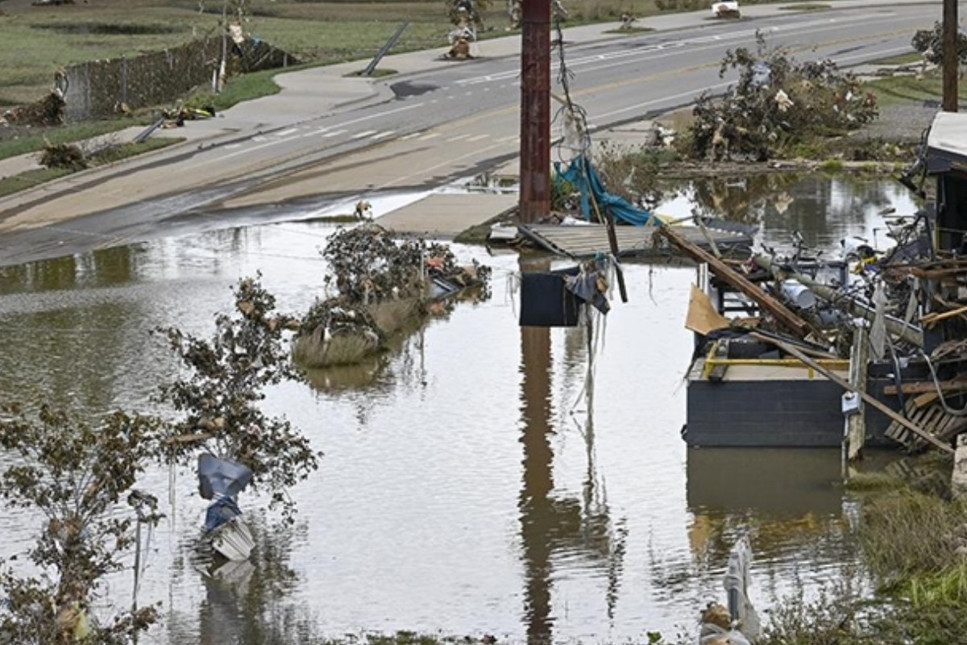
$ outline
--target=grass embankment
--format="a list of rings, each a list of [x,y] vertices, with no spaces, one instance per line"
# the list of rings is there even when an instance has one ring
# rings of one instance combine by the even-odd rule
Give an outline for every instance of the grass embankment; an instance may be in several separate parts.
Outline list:
[[[56,68],[89,60],[119,57],[175,46],[197,37],[220,35],[221,3],[200,3],[190,0],[99,0],[95,3],[57,6],[33,6],[26,0],[6,0],[0,6],[0,82],[0,106],[13,106],[38,100],[49,88]],[[445,46],[450,27],[441,0],[409,0],[372,3],[355,1],[251,0],[245,31],[311,64],[325,64],[371,59],[402,22],[409,23],[392,52],[404,52]],[[700,2],[648,0],[586,0],[569,4],[568,24],[618,21],[623,13],[630,13],[641,20],[634,27],[647,30],[646,18],[663,13],[701,8]],[[491,0],[482,11],[485,25],[481,38],[507,35],[509,23],[504,0]],[[817,5],[785,0],[786,8],[804,10]]]
[[[134,143],[112,144],[85,157],[90,168],[106,165],[177,143],[184,140],[180,138],[164,137],[160,137],[147,140],[142,143]],[[0,197],[31,188],[39,184],[71,174],[77,171],[67,168],[40,168],[9,177],[0,178]]]
[[[760,645],[829,645],[870,645],[882,643],[963,643],[967,632],[967,502],[921,491],[935,487],[936,480],[948,478],[950,465],[946,463],[919,482],[908,484],[882,477],[864,478],[850,488],[863,494],[862,512],[857,533],[864,566],[877,585],[874,598],[864,597],[856,584],[855,572],[849,572],[832,584],[816,602],[793,601],[784,604],[772,613],[770,626],[760,641]]]

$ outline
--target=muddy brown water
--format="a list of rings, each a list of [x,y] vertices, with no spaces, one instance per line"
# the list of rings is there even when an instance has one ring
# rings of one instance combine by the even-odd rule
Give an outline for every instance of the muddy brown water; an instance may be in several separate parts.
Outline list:
[[[410,336],[388,358],[355,368],[313,373],[309,384],[286,384],[270,391],[264,405],[273,414],[285,415],[326,453],[316,474],[291,491],[301,510],[295,527],[279,529],[260,498],[246,492],[240,501],[256,530],[258,547],[252,562],[213,568],[196,546],[205,508],[190,472],[152,468],[141,485],[164,499],[168,517],[144,545],[146,565],[140,576],[138,603],[159,603],[163,620],[142,642],[297,643],[316,637],[408,630],[446,636],[491,634],[514,642],[646,641],[645,632],[688,633],[706,602],[723,599],[722,576],[728,551],[737,535],[751,534],[754,553],[752,600],[761,613],[801,588],[813,594],[858,560],[851,540],[857,504],[842,490],[839,450],[688,450],[678,435],[685,421],[684,383],[693,342],[683,323],[694,268],[671,264],[627,264],[628,304],[616,300],[589,351],[583,331],[521,329],[518,325],[517,254],[456,245],[461,260],[476,258],[494,268],[493,297],[484,303],[459,305]],[[99,411],[115,406],[149,410],[156,386],[178,372],[173,358],[150,330],[167,324],[206,335],[215,313],[231,308],[231,285],[258,271],[283,310],[303,312],[321,292],[324,267],[317,253],[333,225],[290,222],[175,238],[0,270],[0,392],[3,398]],[[761,241],[783,249],[797,229],[808,242],[835,251],[839,238],[857,235],[886,244],[884,208],[910,215],[916,208],[899,185],[822,179],[788,180],[762,188],[753,178],[697,188],[658,209],[671,215],[686,214],[695,206],[723,209],[762,226]],[[0,557],[22,553],[37,531],[39,517],[7,508],[0,517]],[[98,611],[130,605],[133,576],[130,568],[108,579]]]

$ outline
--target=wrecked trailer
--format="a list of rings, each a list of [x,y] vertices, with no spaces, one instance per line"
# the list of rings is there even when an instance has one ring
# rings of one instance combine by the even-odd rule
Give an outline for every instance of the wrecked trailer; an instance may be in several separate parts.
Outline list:
[[[842,261],[821,261],[798,248],[790,258],[761,253],[742,262],[726,262],[661,230],[664,237],[699,262],[699,286],[693,289],[686,326],[696,334],[696,350],[687,377],[687,419],[681,435],[690,446],[796,447],[841,446],[851,460],[861,456],[863,447],[902,447],[914,452],[929,447],[951,453],[954,440],[967,426],[967,119],[962,114],[941,113],[935,118],[914,165],[901,181],[924,198],[931,192],[933,205],[891,228],[896,244],[886,252],[867,248],[859,253],[845,252]]]

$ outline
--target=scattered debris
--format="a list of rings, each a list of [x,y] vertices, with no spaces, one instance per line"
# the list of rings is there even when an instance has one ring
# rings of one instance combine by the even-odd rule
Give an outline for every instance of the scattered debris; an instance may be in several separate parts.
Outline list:
[[[851,73],[841,71],[832,60],[798,63],[781,50],[769,50],[762,34],[756,32],[757,51],[740,48],[727,52],[720,69],[721,77],[731,68],[739,72],[738,82],[722,97],[706,94],[700,97],[693,110],[695,119],[688,136],[680,140],[682,153],[691,158],[718,161],[736,158],[765,162],[809,136],[827,136],[831,133],[843,133],[856,129],[878,117],[875,96],[861,90],[859,79]]]
[[[509,29],[514,30],[521,28],[522,10],[522,0],[508,0],[508,15],[510,24]]]
[[[354,209],[354,217],[358,220],[369,220],[373,219],[373,212],[371,202],[362,199],[361,201],[357,202]]]
[[[747,535],[738,539],[730,552],[727,570],[723,582],[727,598],[727,606],[711,602],[701,613],[699,639],[700,645],[748,645],[758,637],[761,628],[758,616],[748,597],[748,589],[750,585],[751,548]]]
[[[34,103],[9,110],[3,113],[3,119],[11,125],[47,127],[62,125],[64,121],[64,111],[66,104],[62,95],[56,91],[52,91],[42,99]]]
[[[180,105],[176,108],[162,110],[161,115],[162,120],[161,128],[183,127],[186,121],[193,120],[200,120],[212,118],[216,115],[216,108],[212,105],[208,105],[200,107],[193,107]]]
[[[293,344],[293,358],[307,368],[356,363],[386,347],[388,338],[427,316],[429,303],[472,290],[472,298],[482,300],[490,297],[489,284],[491,269],[474,261],[468,266],[459,266],[451,250],[441,243],[427,243],[422,240],[395,240],[386,229],[368,222],[355,227],[341,229],[329,237],[323,256],[332,270],[323,280],[327,288],[335,288],[336,295],[316,302],[303,317]]]
[[[711,11],[714,18],[723,19],[737,19],[741,17],[739,5],[738,1],[730,1],[715,2],[711,6]]]
[[[626,12],[620,16],[621,23],[618,30],[630,30],[634,29],[635,25],[634,23],[637,21],[637,17],[630,13]]]
[[[863,445],[900,445],[913,453],[931,447],[950,454],[955,438],[967,429],[967,217],[967,182],[959,170],[967,159],[967,148],[962,143],[967,119],[956,113],[938,113],[921,147],[920,156],[903,178],[904,185],[923,196],[928,175],[936,181],[935,194],[946,196],[934,210],[886,219],[893,246],[882,250],[866,239],[843,239],[840,258],[828,257],[804,247],[802,236],[794,235],[789,250],[765,248],[744,258],[721,258],[686,241],[673,226],[661,226],[659,233],[708,269],[708,278],[700,281],[699,293],[708,293],[712,300],[690,302],[689,326],[698,336],[698,347],[689,376],[689,419],[684,438],[693,445],[841,445],[845,415],[850,424],[849,457],[859,458]],[[797,377],[795,372],[824,375],[825,380]],[[841,396],[841,405],[828,405],[833,394]],[[726,317],[727,312],[739,312],[740,317]]]
[[[88,163],[84,153],[78,145],[74,144],[53,144],[47,143],[44,148],[39,160],[40,165],[49,168],[60,168],[75,171],[83,170],[88,167]]]

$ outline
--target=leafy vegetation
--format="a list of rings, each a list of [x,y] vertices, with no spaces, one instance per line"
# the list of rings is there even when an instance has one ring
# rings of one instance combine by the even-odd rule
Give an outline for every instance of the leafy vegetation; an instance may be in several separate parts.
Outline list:
[[[925,60],[933,64],[942,65],[943,61],[943,27],[941,22],[936,22],[931,30],[918,30],[914,35],[911,41],[912,47],[923,56]],[[967,63],[967,36],[958,30],[957,37],[957,58],[961,65]]]
[[[726,96],[720,98],[705,94],[699,98],[693,110],[695,118],[688,137],[683,138],[680,149],[687,157],[717,160],[739,157],[760,161],[782,156],[792,146],[809,138],[843,134],[875,119],[877,115],[875,94],[862,94],[859,82],[853,74],[841,72],[831,60],[797,63],[782,50],[768,48],[762,33],[756,33],[756,51],[743,48],[728,51],[721,64],[720,77],[730,70],[738,70],[739,78]]]
[[[93,424],[44,406],[34,415],[27,415],[13,405],[0,409],[0,447],[18,457],[0,473],[0,492],[10,505],[40,511],[43,518],[38,539],[28,556],[42,573],[34,577],[18,577],[9,566],[0,570],[0,592],[6,601],[0,608],[0,642],[45,645],[80,642],[102,645],[129,642],[156,620],[156,610],[150,606],[117,615],[104,627],[90,615],[92,603],[99,596],[105,575],[121,569],[120,558],[133,547],[139,523],[156,524],[160,518],[154,496],[134,489],[137,477],[156,455],[159,420],[116,411]]]
[[[267,417],[259,406],[267,388],[287,380],[302,380],[302,375],[295,370],[283,345],[283,333],[298,326],[296,319],[275,311],[275,297],[265,290],[257,277],[241,279],[234,290],[236,316],[220,314],[215,319],[215,333],[206,340],[172,328],[160,329],[189,374],[161,387],[160,400],[173,406],[183,417],[170,425],[163,447],[165,458],[178,463],[190,463],[203,450],[243,464],[253,471],[253,485],[266,489],[271,494],[272,506],[281,507],[287,520],[292,521],[295,507],[286,490],[317,469],[320,454],[312,449],[309,439],[300,433],[286,418]]]

